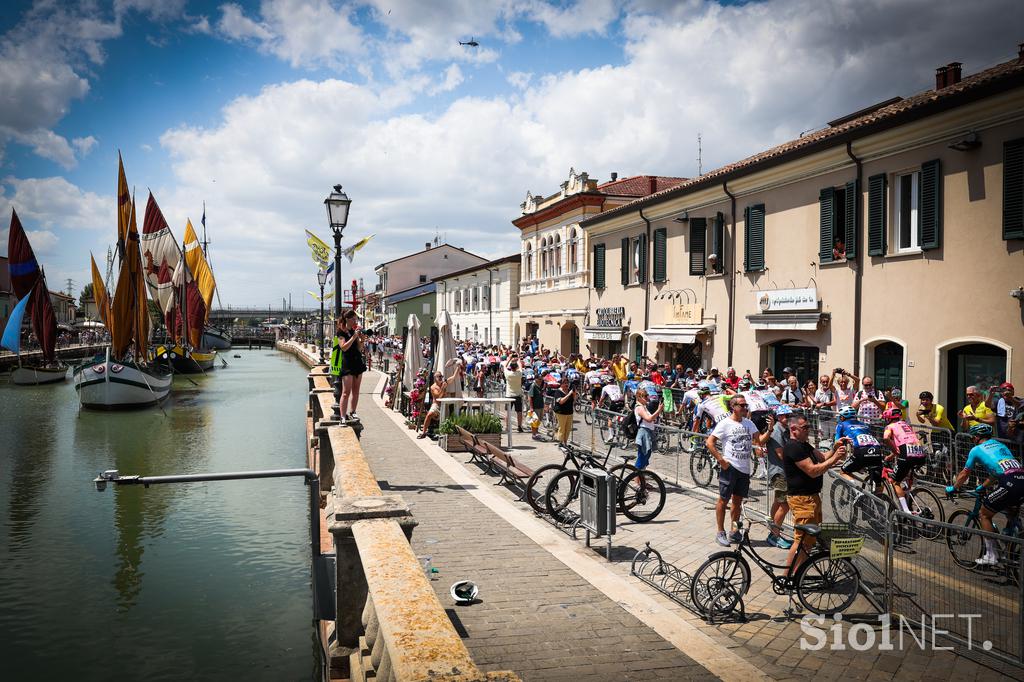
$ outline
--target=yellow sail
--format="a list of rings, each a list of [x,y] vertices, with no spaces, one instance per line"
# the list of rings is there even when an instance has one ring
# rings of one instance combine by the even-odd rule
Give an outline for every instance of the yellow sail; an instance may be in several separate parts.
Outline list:
[[[216,282],[212,272],[205,258],[196,234],[190,221],[187,219],[184,241],[185,260],[205,303],[207,321],[212,307],[212,302],[216,286]]]
[[[110,301],[101,276],[94,259],[90,253],[92,272],[93,296],[94,300],[100,319],[109,332],[113,333],[112,328]]]
[[[145,277],[140,248],[140,238],[137,226],[135,201],[133,197],[131,205],[130,222],[128,239],[132,243],[133,252],[131,257],[134,261],[135,306],[135,332],[136,358],[140,360],[146,359],[149,344],[150,322],[148,303],[148,288]]]
[[[117,195],[118,209],[117,213],[118,223],[118,253],[121,260],[123,262],[125,255],[126,240],[132,213],[134,209],[132,199],[130,194],[121,156],[119,151],[119,165]]]

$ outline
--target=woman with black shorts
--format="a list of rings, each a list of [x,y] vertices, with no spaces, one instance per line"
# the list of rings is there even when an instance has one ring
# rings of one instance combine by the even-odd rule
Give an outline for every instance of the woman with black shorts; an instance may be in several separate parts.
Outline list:
[[[362,354],[363,336],[356,319],[356,312],[350,309],[343,314],[338,326],[338,333],[342,355],[342,365],[339,375],[342,382],[341,395],[339,401],[339,409],[342,423],[356,423],[360,421],[356,411],[358,405],[361,377],[366,370]]]

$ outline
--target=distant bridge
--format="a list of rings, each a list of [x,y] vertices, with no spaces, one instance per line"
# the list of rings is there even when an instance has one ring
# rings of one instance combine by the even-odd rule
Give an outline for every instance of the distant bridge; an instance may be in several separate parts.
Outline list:
[[[236,307],[228,306],[221,308],[215,307],[210,314],[211,323],[217,326],[229,325],[236,319],[247,321],[251,319],[263,320],[269,318],[296,320],[297,319],[319,317],[319,307],[309,309],[305,308],[259,307]],[[325,315],[334,308],[330,305],[325,304]]]

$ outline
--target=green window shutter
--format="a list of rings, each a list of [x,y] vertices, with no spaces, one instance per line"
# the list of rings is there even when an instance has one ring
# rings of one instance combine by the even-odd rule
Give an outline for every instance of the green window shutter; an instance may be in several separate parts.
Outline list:
[[[1003,164],[1003,239],[1024,239],[1024,138],[1004,143]]]
[[[628,237],[621,240],[621,282],[624,286],[629,284],[630,280],[630,241]]]
[[[884,173],[869,177],[868,182],[868,213],[867,238],[868,256],[884,256],[886,252],[886,235],[887,177]]]
[[[724,215],[719,211],[714,218],[712,233],[712,249],[711,253],[715,254],[717,258],[714,268],[714,273],[721,273],[724,271],[725,259],[725,254]]]
[[[593,267],[593,281],[595,289],[605,289],[605,244],[601,243],[594,246]]]
[[[855,260],[857,253],[858,221],[860,209],[860,192],[859,179],[846,183],[845,189],[845,218],[846,256],[847,260]]]
[[[831,187],[820,189],[819,196],[819,262],[824,263],[829,263],[833,261],[834,233],[835,216],[834,211],[834,200],[835,190]]]
[[[941,244],[941,190],[942,178],[940,161],[936,159],[923,163],[921,169],[919,199],[918,226],[918,244],[922,250],[938,249]]]
[[[765,208],[763,204],[748,207],[745,211],[745,242],[744,246],[745,262],[745,272],[764,271]]]
[[[646,284],[647,280],[647,244],[646,235],[641,235],[639,242],[639,255],[638,282],[641,284]]]
[[[690,259],[689,274],[693,276],[702,276],[705,274],[706,252],[706,218],[691,218],[689,222],[690,226]]]
[[[667,257],[666,251],[667,243],[667,228],[659,228],[654,231],[654,250],[653,281],[658,282],[665,282],[667,278],[667,265],[666,261]]]

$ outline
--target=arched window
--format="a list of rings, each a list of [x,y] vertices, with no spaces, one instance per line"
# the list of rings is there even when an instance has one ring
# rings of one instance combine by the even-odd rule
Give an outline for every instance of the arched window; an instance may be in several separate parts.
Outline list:
[[[548,277],[548,258],[547,239],[545,238],[541,240],[541,277]]]
[[[562,250],[561,238],[560,235],[555,235],[554,239],[553,254],[553,275],[557,276],[561,274],[562,266],[561,262]]]
[[[578,266],[577,260],[578,258],[578,233],[575,227],[573,228],[570,235],[569,248],[568,271],[569,273],[573,273],[577,272]]]
[[[524,275],[523,280],[528,281],[533,278],[533,252],[532,245],[527,241],[526,247],[526,251],[523,275]]]

